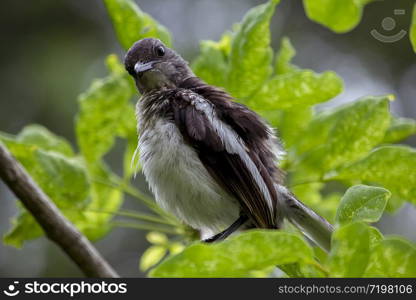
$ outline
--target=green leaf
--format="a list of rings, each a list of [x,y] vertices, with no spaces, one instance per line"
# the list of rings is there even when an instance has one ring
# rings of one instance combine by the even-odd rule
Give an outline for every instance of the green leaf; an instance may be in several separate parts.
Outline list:
[[[381,241],[382,241],[384,237],[383,236],[381,232],[376,228],[372,226],[370,226],[368,227],[369,231],[369,234],[370,248],[376,245]],[[370,251],[371,253],[371,248]]]
[[[299,70],[301,71],[278,75],[273,77],[261,86],[260,90],[247,101],[247,105],[255,109],[262,110],[293,109],[300,107],[310,106],[319,103],[327,101],[337,95],[342,91],[343,85],[341,78],[337,76],[334,72],[330,71],[318,74],[310,70]]]
[[[32,144],[26,144],[21,141],[15,141],[11,139],[2,139],[9,150],[14,156],[24,167],[34,180],[40,187],[61,210],[67,210],[82,211],[88,204],[90,187],[85,168],[78,158],[68,158],[57,152],[42,150],[38,145]],[[26,210],[21,209],[18,217],[13,222],[13,228],[8,232],[4,238],[5,243],[18,247],[21,247],[24,241],[41,236],[42,231],[33,218]],[[46,147],[51,146],[47,142]]]
[[[178,255],[169,258],[153,269],[150,275],[154,277],[243,277],[248,275],[250,271],[263,270],[268,267],[280,264],[287,264],[297,262],[303,262],[308,263],[312,261],[313,251],[307,243],[296,235],[274,230],[251,230],[230,238],[223,242],[214,244],[208,244],[198,243],[190,246]]]
[[[361,158],[367,154],[371,149],[382,141],[384,134],[390,123],[389,104],[390,96],[382,97],[368,97],[337,108],[333,110],[328,110],[319,114],[309,123],[307,131],[303,133],[302,139],[295,146],[297,154],[300,159],[297,167],[297,175],[309,178],[319,176],[339,166]]]
[[[270,266],[262,270],[260,270],[250,271],[247,277],[252,278],[269,278],[273,276],[272,273],[276,268],[276,266]]]
[[[410,37],[411,43],[413,47],[414,52],[416,52],[416,3],[413,8],[412,18],[410,30]]]
[[[131,159],[137,142],[136,123],[133,106],[129,101],[134,94],[134,90],[121,64],[113,54],[107,58],[107,66],[111,72],[109,76],[104,79],[96,80],[86,92],[79,96],[80,109],[77,119],[76,125],[77,137],[81,152],[86,162],[89,179],[92,183],[91,190],[92,201],[84,214],[91,222],[82,224],[83,230],[97,238],[103,235],[111,228],[109,220],[113,217],[112,213],[120,207],[123,199],[121,191],[108,185],[104,182],[114,182],[115,178],[111,171],[106,167],[102,160],[103,156],[111,149],[114,144],[116,137],[122,137],[127,139],[127,146],[123,162],[125,178],[129,178],[134,171],[130,166]]]
[[[362,223],[351,223],[339,228],[333,233],[331,244],[331,251],[328,257],[328,264],[330,271],[330,277],[361,277],[367,266],[370,254],[370,236],[368,226]]]
[[[304,264],[296,263],[292,263],[290,264],[278,265],[278,268],[288,275],[288,277],[293,278],[311,278],[324,277],[322,273],[317,270],[313,265]]]
[[[291,60],[297,53],[287,37],[282,39],[280,49],[277,55],[275,65],[275,76],[263,85],[261,89],[246,103],[261,113],[274,127],[278,128],[287,147],[291,147],[293,143],[302,133],[302,131],[307,125],[312,116],[312,111],[310,106],[316,103],[326,101],[335,96],[342,90],[342,80],[333,73],[316,74],[309,70],[303,70],[292,64]]]
[[[387,278],[396,277],[416,277],[416,248],[414,244],[399,238],[387,238],[387,239],[380,241],[377,245],[372,248],[368,266],[364,275],[366,277],[383,277]]]
[[[312,110],[310,106],[306,106],[304,107],[296,107],[296,109],[290,110],[257,110],[274,128],[278,129],[278,134],[284,142],[285,148],[289,149],[307,125],[312,116]],[[300,70],[297,66],[291,64],[291,60],[295,56],[296,52],[288,37],[283,37],[281,41],[280,49],[276,56],[275,67],[275,74],[280,75],[287,74],[296,72]]]
[[[343,224],[356,221],[369,222],[377,222],[382,215],[388,200],[391,195],[389,191],[383,188],[363,185],[357,185],[348,189],[342,199],[337,211],[336,218],[336,223]]]
[[[301,107],[297,106],[295,109],[289,110],[261,110],[257,110],[273,127],[278,129],[278,134],[284,142],[285,148],[289,149],[301,134],[312,117],[312,110],[310,106]],[[296,51],[287,37],[282,38],[282,39],[280,48],[275,60],[275,73],[278,75],[288,74],[297,72],[301,70],[290,62],[295,55]],[[254,103],[252,106],[256,106]]]
[[[89,164],[94,163],[100,160],[102,156],[110,150],[114,143],[116,136],[120,136],[135,135],[136,122],[133,109],[129,101],[133,94],[127,75],[114,72],[104,79],[95,80],[87,92],[81,94],[79,98],[80,110],[77,117],[76,126],[77,137],[81,152]]]
[[[25,144],[35,145],[44,150],[49,151],[49,150],[60,153],[71,158],[74,154],[71,144],[63,138],[56,135],[51,132],[46,128],[40,125],[32,124],[24,127],[22,131],[17,135],[16,140]]]
[[[120,62],[118,56],[115,54],[111,54],[107,56],[105,62],[107,68],[111,74],[116,75],[114,74],[122,75],[124,74],[125,76],[126,71],[124,67]]]
[[[290,264],[286,264],[280,265],[277,267],[289,276],[287,277],[294,278],[302,278],[306,277],[305,275],[300,268],[299,264],[297,263],[292,263]]]
[[[146,271],[161,261],[166,254],[168,249],[164,246],[156,245],[149,247],[143,254],[140,260],[140,265],[139,267],[142,272]]]
[[[356,162],[331,174],[328,174],[327,179],[348,180],[375,183],[386,188],[395,196],[405,199],[410,202],[416,204],[416,174],[415,170],[416,162],[416,149],[404,146],[383,146],[372,151],[367,156]]]
[[[150,37],[154,38],[158,38],[162,41],[169,47],[171,46],[171,37],[169,31],[150,16],[142,11],[133,0],[104,0],[108,13],[111,19],[118,38],[120,43],[124,49],[128,49],[137,41],[141,39]]]
[[[398,142],[414,134],[416,134],[416,121],[412,119],[408,118],[392,118],[390,127],[388,129],[385,134],[385,136],[382,142],[385,143],[393,143]]]
[[[192,68],[196,75],[201,78],[209,84],[225,88],[227,83],[226,81],[226,77],[228,69],[228,58],[231,45],[231,37],[230,33],[224,34],[219,42],[207,41],[202,41],[200,45],[201,51],[199,55],[192,64]]]
[[[361,19],[363,7],[372,0],[345,0],[341,1],[337,0],[304,0],[303,2],[307,16],[312,20],[325,26],[337,33],[343,33],[351,30],[357,26]]]
[[[270,43],[270,32],[269,27],[271,18],[274,12],[275,7],[279,0],[271,0],[271,1],[253,8],[246,14],[236,32],[232,41],[228,77],[228,83],[227,87],[233,96],[237,98],[244,98],[249,96],[271,75],[272,71],[271,65],[273,53]]]
[[[20,207],[18,216],[14,217],[11,221],[12,227],[3,237],[4,244],[18,248],[21,248],[24,242],[30,240],[35,239],[40,237],[44,234],[42,228],[38,224],[31,214],[30,214],[20,206]]]
[[[19,141],[7,140],[2,140],[14,157],[18,160],[47,195],[57,204],[61,206],[71,206],[76,207],[87,203],[88,198],[89,186],[85,169],[81,161],[77,158],[68,158],[57,152],[43,150],[36,145],[23,143]]]
[[[296,71],[299,69],[297,67],[291,64],[291,62],[292,58],[296,55],[296,51],[290,41],[288,37],[283,37],[281,41],[280,49],[278,53],[276,58],[275,69],[275,73],[279,75],[280,75]]]
[[[52,149],[63,152],[68,152],[68,148],[63,139],[35,126],[29,129],[25,129],[17,136],[16,140],[9,138],[3,140],[14,155],[23,165],[32,177],[68,219],[76,225],[78,229],[90,239],[97,239],[103,236],[110,228],[108,221],[112,216],[112,212],[118,209],[122,200],[121,192],[104,184],[98,184],[90,178],[92,172],[102,179],[109,180],[109,172],[101,168],[96,167],[88,169],[78,157],[67,157],[58,152],[54,152]],[[18,217],[13,222],[13,228],[4,238],[5,242],[16,247],[21,247],[24,241],[42,236],[43,232],[32,216],[22,206]],[[42,147],[49,150],[45,151]]]
[[[389,200],[386,207],[386,212],[388,212],[392,214],[396,212],[405,204],[406,200],[406,199],[401,198],[396,195],[393,195]]]
[[[78,211],[74,212],[74,216],[72,218],[79,229],[92,240],[98,239],[105,235],[112,227],[109,221],[114,217],[113,213],[119,209],[123,200],[123,193],[118,189],[101,182],[110,182],[115,181],[112,172],[102,163],[93,164],[88,166],[88,174],[91,185],[91,201],[89,204],[81,214]]]

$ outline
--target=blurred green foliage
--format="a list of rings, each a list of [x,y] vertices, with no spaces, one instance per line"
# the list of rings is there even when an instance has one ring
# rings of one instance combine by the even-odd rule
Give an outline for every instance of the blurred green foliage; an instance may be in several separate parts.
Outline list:
[[[223,87],[239,101],[254,109],[279,130],[288,153],[281,166],[288,174],[288,185],[299,198],[336,225],[331,252],[327,253],[309,244],[300,232],[289,226],[282,231],[252,230],[236,235],[218,244],[202,244],[196,241],[197,233],[158,207],[152,199],[130,184],[131,176],[141,168],[134,164],[137,139],[134,106],[131,101],[136,92],[133,83],[116,56],[110,55],[106,62],[109,74],[106,78],[95,80],[87,91],[79,96],[79,112],[76,119],[76,132],[79,151],[75,151],[67,141],[38,125],[28,125],[16,137],[1,132],[0,139],[24,166],[39,185],[78,228],[91,239],[101,238],[114,226],[130,227],[149,231],[147,238],[152,245],[141,257],[139,268],[144,271],[151,269],[150,275],[156,277],[267,277],[276,265],[289,277],[416,277],[416,246],[401,238],[384,237],[371,223],[378,221],[386,209],[392,213],[405,202],[416,203],[416,149],[392,144],[416,133],[416,123],[413,119],[396,118],[390,114],[389,103],[394,98],[390,95],[365,97],[349,104],[317,113],[313,105],[330,100],[343,90],[342,79],[331,70],[320,74],[293,65],[291,61],[297,52],[288,38],[283,38],[279,51],[275,54],[270,45],[270,22],[279,1],[272,0],[250,10],[241,22],[225,33],[219,41],[202,41],[200,55],[191,63],[195,73],[209,83]],[[121,45],[126,49],[136,40],[150,36],[159,38],[170,46],[172,38],[166,29],[144,12],[131,0],[104,0]],[[344,32],[354,27],[359,21],[363,6],[371,1],[312,1],[304,0],[305,8],[309,17],[337,32]],[[22,207],[11,230],[4,238],[5,243],[19,247],[26,241],[42,236],[42,230]],[[113,147],[117,138],[124,142],[123,175],[118,177],[106,164],[104,157]],[[120,208],[125,194],[129,194],[146,205],[151,212],[126,211]],[[328,187],[335,182],[342,187],[332,192]],[[414,43],[416,30],[413,24],[412,37]]]

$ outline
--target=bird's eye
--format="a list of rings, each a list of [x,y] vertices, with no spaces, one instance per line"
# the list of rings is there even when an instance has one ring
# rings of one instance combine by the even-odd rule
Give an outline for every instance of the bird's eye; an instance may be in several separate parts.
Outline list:
[[[165,52],[165,50],[163,46],[158,46],[156,49],[156,54],[159,56],[164,56]]]

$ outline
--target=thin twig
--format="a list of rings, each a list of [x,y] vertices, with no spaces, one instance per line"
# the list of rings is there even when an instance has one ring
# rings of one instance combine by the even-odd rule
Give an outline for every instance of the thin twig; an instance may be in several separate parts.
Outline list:
[[[311,184],[323,183],[328,182],[322,178],[320,178],[318,179],[307,181],[295,182],[288,185],[289,188],[293,188],[297,186]]]
[[[146,213],[141,213],[129,210],[123,210],[113,211],[115,212],[101,210],[97,209],[98,210],[90,209],[84,209],[86,210],[82,210],[82,212],[91,213],[103,214],[107,214],[124,217],[140,220],[150,222],[166,225],[174,226],[177,225],[173,223],[154,215],[144,214]],[[76,211],[81,211],[78,209],[72,209]]]
[[[154,225],[148,224],[144,224],[133,222],[123,222],[115,221],[111,223],[112,226],[126,228],[130,228],[142,230],[153,231],[157,231],[166,233],[171,234],[178,234],[178,232],[172,228]]]

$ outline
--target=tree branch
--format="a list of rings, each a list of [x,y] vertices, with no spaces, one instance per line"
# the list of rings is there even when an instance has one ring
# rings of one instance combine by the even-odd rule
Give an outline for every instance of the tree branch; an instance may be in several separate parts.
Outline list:
[[[28,211],[30,211],[36,220],[43,229],[48,238],[60,246],[65,253],[76,263],[86,276],[93,277],[110,278],[119,276],[98,252],[85,236],[80,233],[70,221],[66,219],[56,206],[32,179],[25,170],[16,160],[6,148],[0,142],[0,176],[8,186],[21,201]]]

